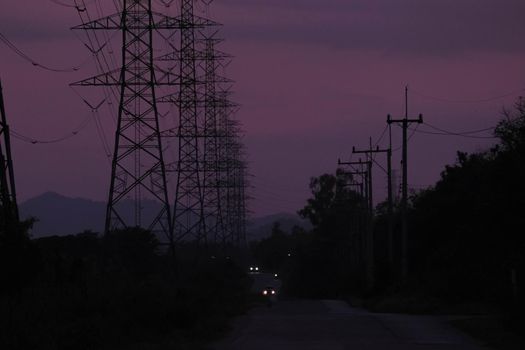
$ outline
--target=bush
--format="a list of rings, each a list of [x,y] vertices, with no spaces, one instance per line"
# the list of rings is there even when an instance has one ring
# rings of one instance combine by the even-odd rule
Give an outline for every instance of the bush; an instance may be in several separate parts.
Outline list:
[[[185,260],[178,262],[178,273],[174,272],[173,258],[159,254],[157,241],[149,232],[137,229],[116,232],[101,238],[93,233],[84,233],[76,236],[44,238],[31,243],[40,260],[37,276],[33,282],[12,295],[4,294],[0,299],[2,309],[8,311],[0,317],[0,348],[11,349],[73,349],[145,348],[169,344],[175,346],[212,339],[228,328],[229,320],[246,309],[249,286],[248,278],[238,266],[229,259],[209,259],[208,255],[194,256],[191,261]]]

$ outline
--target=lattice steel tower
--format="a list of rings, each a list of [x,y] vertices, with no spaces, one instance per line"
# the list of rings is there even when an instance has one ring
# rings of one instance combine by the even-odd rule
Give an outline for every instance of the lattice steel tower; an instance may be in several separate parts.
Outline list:
[[[159,124],[159,115],[156,102],[156,85],[173,85],[177,79],[168,72],[162,71],[154,65],[153,49],[154,45],[154,31],[165,30],[172,30],[180,25],[177,19],[152,12],[151,0],[122,0],[122,12],[72,28],[78,30],[92,31],[101,30],[120,30],[122,34],[122,65],[118,71],[106,72],[95,77],[72,84],[78,86],[117,86],[120,90],[120,100],[111,175],[111,179],[105,226],[106,233],[114,229],[138,226],[149,229],[156,233],[163,233],[168,239],[169,243],[173,243],[172,219],[166,180],[166,173]],[[157,204],[153,212],[146,216],[143,211],[143,203],[145,199],[155,200]]]
[[[199,115],[199,102],[198,85],[203,83],[203,78],[197,76],[196,29],[216,25],[215,23],[194,15],[193,0],[182,0],[180,16],[180,50],[178,60],[180,67],[180,86],[178,99],[179,119],[178,134],[178,145],[177,178],[174,208],[174,231],[175,241],[194,241],[198,243],[207,242],[207,234],[205,213],[203,152],[204,124]]]
[[[207,236],[212,239],[214,243],[222,243],[224,235],[225,227],[223,208],[220,198],[220,178],[221,166],[219,156],[219,133],[217,116],[218,112],[217,84],[216,80],[218,67],[222,57],[220,53],[215,50],[215,39],[211,38],[204,39],[205,49],[204,50],[205,58],[204,62],[205,78],[205,92],[204,96],[205,102],[204,139],[204,189],[205,213]]]
[[[17,204],[14,174],[13,163],[11,154],[10,135],[6,114],[3,96],[2,84],[0,79],[0,166],[0,230],[5,232],[14,228],[12,226],[17,224],[19,220],[18,208]]]

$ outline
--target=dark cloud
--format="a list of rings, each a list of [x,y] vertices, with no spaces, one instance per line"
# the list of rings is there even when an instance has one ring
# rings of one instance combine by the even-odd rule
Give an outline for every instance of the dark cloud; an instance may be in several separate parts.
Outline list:
[[[15,20],[8,19],[6,20],[2,20],[0,26],[0,31],[9,38],[17,42],[30,42],[28,43],[56,40],[71,39],[75,36],[68,29],[68,27],[61,24],[26,22],[22,22]]]
[[[11,4],[2,7],[6,11],[0,11],[0,32],[7,36],[12,40],[18,42],[33,42],[68,39],[74,37],[69,28],[78,22],[78,15],[73,9],[56,6],[50,1],[46,0],[45,6],[39,1],[33,0],[25,2],[10,0]]]
[[[242,18],[234,17],[228,18],[226,29],[228,37],[235,39],[321,45],[344,49],[377,50],[387,53],[427,54],[434,55],[461,54],[469,51],[509,52],[523,51],[525,47],[522,42],[525,32],[523,17],[525,10],[525,2],[520,0],[356,0],[326,0],[322,1],[304,0],[254,0],[250,1],[232,0],[216,1],[224,7],[226,17],[229,11],[237,14],[241,8],[246,16]]]
[[[257,41],[292,44],[315,45],[341,49],[370,50],[393,54],[448,55],[475,51],[502,52],[519,52],[525,49],[521,39],[525,36],[525,1],[519,0],[311,0],[215,0],[211,10],[218,12],[217,19],[225,23],[225,36],[232,40]],[[41,16],[30,4],[15,4],[16,11],[3,11],[0,15],[0,30],[14,40],[35,41],[71,38],[73,34],[67,29],[78,22],[76,11],[50,4]]]

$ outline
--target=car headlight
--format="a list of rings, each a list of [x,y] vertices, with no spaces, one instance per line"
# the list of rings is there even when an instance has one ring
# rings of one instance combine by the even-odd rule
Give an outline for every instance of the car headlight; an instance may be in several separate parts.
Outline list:
[[[267,295],[268,293],[265,289],[263,292],[263,295]]]
[[[253,271],[253,267],[250,267],[250,271]]]
[[[277,294],[276,293],[274,290],[270,293],[273,295]]]

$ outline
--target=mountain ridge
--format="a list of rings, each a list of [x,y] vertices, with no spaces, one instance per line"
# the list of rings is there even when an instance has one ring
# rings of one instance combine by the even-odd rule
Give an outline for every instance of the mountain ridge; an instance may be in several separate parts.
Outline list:
[[[37,238],[56,235],[61,236],[79,233],[88,230],[95,232],[102,232],[104,228],[104,223],[106,211],[106,203],[101,201],[78,197],[71,197],[50,191],[26,200],[19,205],[20,216],[23,220],[32,217],[37,219],[31,232],[31,238]],[[309,229],[309,224],[296,214],[280,212],[250,219],[247,228],[249,241],[258,240],[271,236],[271,229],[275,222],[280,222],[283,230],[289,233],[294,225]],[[159,204],[151,200],[146,200],[142,203],[145,218],[153,216]],[[128,200],[122,205],[133,206],[132,200]]]

